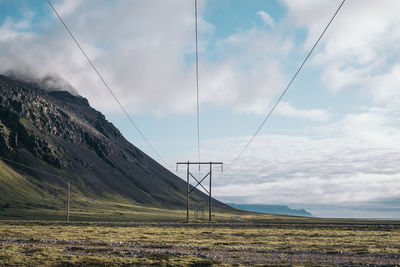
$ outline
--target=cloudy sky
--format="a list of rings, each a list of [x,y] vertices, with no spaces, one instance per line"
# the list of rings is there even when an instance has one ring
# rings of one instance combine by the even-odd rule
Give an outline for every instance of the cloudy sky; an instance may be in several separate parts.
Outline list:
[[[338,217],[373,217],[400,218],[400,65],[398,45],[400,41],[400,0],[347,0],[342,9],[308,62],[268,122],[240,160],[228,167],[258,127],[339,5],[342,0],[199,0],[199,62],[201,159],[225,162],[227,169],[221,176],[215,175],[213,192],[218,199],[235,203],[286,204],[294,208],[305,208],[317,216]],[[194,0],[123,0],[117,1],[53,0],[55,6],[122,103],[150,141],[173,169],[175,161],[197,160],[196,99],[194,49]],[[103,112],[131,142],[158,160],[118,107],[55,16],[45,0],[18,1],[0,0],[0,74],[12,70],[40,77],[54,73],[66,80],[97,109]]]

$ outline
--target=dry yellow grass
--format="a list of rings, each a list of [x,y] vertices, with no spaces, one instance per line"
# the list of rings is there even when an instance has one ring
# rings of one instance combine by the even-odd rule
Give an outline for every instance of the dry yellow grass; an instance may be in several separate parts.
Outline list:
[[[0,227],[1,246],[0,251],[0,265],[7,264],[49,265],[60,264],[79,264],[114,265],[129,264],[195,266],[219,265],[224,264],[229,265],[238,264],[251,266],[259,264],[336,265],[367,264],[400,264],[400,231],[397,225],[332,225],[286,224],[264,225],[216,224],[176,224],[127,226],[86,224],[78,225],[44,224],[12,224],[2,223]]]

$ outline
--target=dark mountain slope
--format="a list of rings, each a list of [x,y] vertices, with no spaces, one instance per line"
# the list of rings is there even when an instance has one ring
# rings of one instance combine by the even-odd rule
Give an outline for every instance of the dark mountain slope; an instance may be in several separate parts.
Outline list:
[[[181,208],[185,206],[186,183],[152,159],[126,140],[119,131],[99,112],[90,107],[88,102],[85,98],[74,96],[64,91],[47,92],[15,80],[0,75],[0,156],[55,174],[65,177],[65,179],[41,173],[4,161],[9,166],[15,171],[28,179],[30,183],[40,186],[40,184],[65,185],[65,181],[69,179],[80,187],[79,190],[88,194],[105,195],[103,194],[119,195],[132,199],[139,204]],[[197,190],[192,198],[205,200],[206,196]],[[215,201],[216,207],[226,208],[225,204]],[[0,199],[4,204],[8,201],[3,193]]]

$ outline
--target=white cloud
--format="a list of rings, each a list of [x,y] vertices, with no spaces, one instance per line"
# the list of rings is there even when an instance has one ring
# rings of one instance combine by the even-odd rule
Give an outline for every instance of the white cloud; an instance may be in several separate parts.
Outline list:
[[[0,27],[0,42],[6,42],[9,44],[13,41],[23,40],[27,40],[31,38],[32,34],[20,30],[26,29],[29,25],[29,21],[27,20],[23,20],[15,22],[8,18],[7,18]]]
[[[368,83],[367,87],[370,89],[370,93],[374,96],[374,100],[379,103],[387,103],[393,107],[399,107],[400,101],[400,62],[396,62],[396,63],[392,65],[390,69],[386,72],[382,73],[370,78],[366,78]]]
[[[321,81],[334,92],[349,88],[367,93],[382,108],[368,108],[356,114],[348,114],[338,121],[313,129],[307,137],[296,132],[284,135],[266,135],[257,137],[244,157],[221,180],[215,179],[217,195],[228,199],[240,194],[242,201],[258,203],[300,203],[311,202],[336,203],[373,200],[377,198],[399,196],[399,160],[400,136],[398,115],[400,99],[399,79],[400,75],[399,52],[396,45],[400,40],[400,1],[348,0],[315,52],[311,64],[323,73]],[[123,104],[131,111],[155,112],[161,114],[195,112],[195,88],[194,63],[187,59],[194,56],[193,2],[184,0],[159,0],[115,1],[112,5],[90,1],[64,1],[55,2],[57,8]],[[287,37],[279,32],[290,21],[308,32],[303,49],[308,50],[321,32],[340,2],[328,0],[301,0],[295,1],[283,0],[289,11],[283,25],[266,30],[257,28],[241,29],[222,40],[214,40],[214,27],[201,17],[205,2],[200,0],[200,102],[230,107],[240,112],[263,114],[270,108],[270,101],[282,91],[288,79],[283,70],[285,62],[295,46],[294,36]],[[52,21],[42,22],[45,32],[29,32],[31,20],[27,17],[17,22],[7,18],[0,28],[0,73],[16,67],[43,76],[50,72],[57,73],[69,82],[97,108],[103,111],[117,110],[108,93],[54,16]],[[248,141],[248,136],[205,142],[202,157],[227,161],[232,160]],[[321,109],[299,109],[283,101],[276,111],[283,116],[327,122],[333,118],[331,112]],[[268,26],[274,24],[273,18],[261,10],[258,14]],[[217,48],[211,56],[207,50],[210,43]]]
[[[268,110],[270,102],[277,94],[281,92],[287,82],[287,78],[283,70],[282,61],[287,57],[293,46],[292,40],[274,32],[269,32],[253,28],[251,29],[233,34],[217,43],[219,57],[216,64],[207,63],[205,69],[211,70],[201,75],[204,80],[202,88],[208,88],[210,94],[205,93],[204,97],[209,101],[214,101],[219,104],[227,104],[233,107],[240,112],[263,114]]]
[[[269,182],[260,183],[230,184],[218,187],[214,189],[215,194],[221,198],[230,198],[244,199],[248,202],[253,203],[273,203],[277,204],[282,203],[299,204],[308,203],[331,204],[336,204],[355,202],[364,202],[376,200],[382,197],[395,198],[400,192],[400,174],[389,175],[385,174],[372,174],[359,173],[352,175],[338,175],[333,179],[324,180],[318,177],[300,178],[300,177],[295,180],[282,178],[282,179]]]
[[[75,12],[77,8],[81,5],[82,5],[85,0],[77,0],[61,1],[55,2],[54,0],[50,0],[51,2],[55,7],[58,13],[62,16],[66,16],[70,15]]]
[[[340,12],[322,40],[313,59],[313,65],[323,71],[323,80],[328,87],[335,91],[347,88],[362,90],[364,95],[368,95],[375,101],[387,105],[400,102],[400,97],[396,79],[400,74],[399,62],[400,52],[395,44],[400,43],[400,18],[397,11],[400,7],[400,2],[395,0],[383,0],[378,2],[373,0],[354,0],[346,1]],[[305,48],[307,50],[311,47],[341,2],[340,0],[334,1],[327,0],[317,1],[303,0],[295,1],[283,0],[289,10],[287,17],[297,26],[306,28],[308,32]]]
[[[287,117],[294,118],[307,119],[315,121],[320,122],[328,121],[332,116],[331,115],[328,111],[319,109],[300,109],[293,107],[290,103],[282,101],[281,101],[277,107],[276,111],[279,115]]]
[[[250,203],[295,204],[299,207],[316,204],[325,205],[341,205],[345,206],[350,203],[361,203],[372,202],[385,198],[397,198],[400,193],[400,167],[397,163],[400,159],[400,135],[398,113],[387,116],[392,111],[379,108],[369,108],[354,114],[348,114],[338,121],[327,125],[312,129],[307,137],[293,130],[291,134],[271,134],[258,136],[241,159],[234,165],[227,168],[225,174],[214,179],[215,185],[214,191],[219,200]],[[250,137],[240,137],[221,140],[211,140],[204,145],[203,157],[224,161],[228,163],[236,156],[247,142]]]
[[[145,109],[154,112],[165,110],[172,112],[186,112],[194,106],[194,95],[189,88],[194,88],[194,73],[192,65],[186,66],[185,57],[193,51],[194,44],[192,3],[181,0],[172,1],[153,1],[117,2],[112,5],[99,4],[91,1],[58,1],[56,5],[68,25],[118,97],[129,110],[136,111]],[[54,72],[65,78],[70,83],[97,108],[103,111],[117,110],[117,105],[109,99],[109,94],[61,25],[54,16],[45,33],[31,33],[29,39],[23,37],[18,31],[10,29],[6,23],[1,26],[2,32],[0,46],[2,53],[0,57],[0,71],[23,68],[33,70],[39,76],[43,76],[50,72]],[[200,20],[201,32],[213,30],[206,22]]]
[[[273,19],[269,14],[264,11],[261,11],[257,12],[257,13],[265,24],[269,26],[272,26],[274,24],[274,20]]]
[[[169,113],[190,113],[195,111],[195,87],[194,62],[187,59],[194,55],[194,15],[192,2],[183,0],[164,1],[160,0],[118,1],[112,5],[81,0],[71,1],[54,1],[56,7],[113,90],[130,112],[146,111],[165,115]],[[200,2],[199,10],[200,48],[200,99],[201,103],[231,106],[236,110],[242,112],[263,113],[267,110],[269,102],[282,88],[286,80],[281,61],[292,48],[292,41],[276,33],[270,33],[254,28],[233,34],[225,39],[217,41],[217,57],[207,58],[207,47],[214,31],[214,26],[203,19],[201,15],[205,2]],[[40,22],[48,28],[47,32],[29,33],[28,38],[5,24],[0,26],[4,33],[0,37],[7,40],[0,41],[0,73],[10,69],[21,68],[34,71],[39,76],[44,76],[50,72],[59,74],[87,98],[94,107],[104,112],[117,111],[118,107],[109,98],[108,93],[54,15],[52,22]]]
[[[376,147],[384,149],[400,149],[400,132],[399,128],[400,124],[400,120],[398,119],[399,113],[398,111],[392,109],[374,108],[370,108],[358,114],[347,114],[339,121],[324,126],[319,129],[321,133],[327,135],[327,134],[346,137],[346,139],[356,143],[360,142],[368,146]]]

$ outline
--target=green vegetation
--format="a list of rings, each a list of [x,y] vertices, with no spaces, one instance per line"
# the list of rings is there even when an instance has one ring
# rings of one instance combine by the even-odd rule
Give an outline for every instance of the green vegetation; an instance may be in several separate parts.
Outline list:
[[[67,214],[67,183],[63,182],[57,185],[35,179],[29,179],[29,176],[22,176],[16,172],[0,160],[0,219],[15,220],[15,219],[34,220],[49,220],[53,221],[66,220]],[[120,195],[114,195],[105,193],[101,194],[95,194],[87,190],[83,191],[84,186],[71,183],[70,204],[70,220],[75,221],[115,221],[119,222],[142,221],[161,221],[182,221],[186,219],[186,210],[180,209],[173,210],[161,207],[150,207],[141,205],[127,198]],[[220,209],[216,209],[213,219],[219,221],[225,221],[229,220],[235,215]]]
[[[5,208],[12,208],[11,205],[15,208],[19,208],[25,203],[35,203],[39,206],[45,206],[54,199],[54,196],[42,190],[38,190],[36,186],[20,175],[14,171],[1,161],[0,162],[0,211],[4,211]]]
[[[0,134],[2,131],[5,135],[9,136],[7,135],[10,135],[11,132],[0,120]]]
[[[57,185],[35,179],[28,176],[21,176],[0,160],[0,220],[31,220],[54,221],[65,221],[67,217],[67,181],[62,181]],[[70,221],[129,222],[181,222],[186,220],[186,210],[152,206],[143,206],[123,196],[114,194],[96,194],[90,191],[83,186],[71,183],[70,206]],[[254,213],[230,209],[213,208],[213,222],[262,223],[306,223],[310,224],[319,223],[362,224],[376,224],[374,220],[359,220],[325,219],[306,217],[286,216]],[[204,202],[202,218],[196,219],[208,220],[208,208]],[[398,224],[400,221],[379,221],[380,224]],[[192,208],[190,215],[191,219],[196,218],[195,213]]]
[[[19,121],[22,125],[29,129],[32,128],[32,123],[29,121],[25,119],[20,118]]]
[[[70,205],[70,223],[65,223],[67,212],[67,184],[60,180],[58,184],[51,184],[18,174],[7,165],[0,161],[0,219],[7,220],[0,223],[0,265],[97,265],[104,266],[135,265],[188,266],[237,265],[251,266],[264,264],[275,265],[285,264],[296,265],[400,265],[400,221],[388,221],[326,219],[253,213],[230,209],[214,209],[213,222],[197,221],[185,222],[186,210],[173,210],[168,208],[143,206],[123,196],[114,194],[94,194],[81,185],[71,184]],[[190,215],[193,219],[195,214],[191,210]]]
[[[351,226],[335,225],[266,225],[262,226],[233,224],[174,224],[152,225],[79,224],[23,223],[0,223],[0,265],[6,264],[17,265],[66,265],[70,264],[83,265],[120,265],[124,264],[139,265],[174,265],[183,266],[240,265],[251,266],[259,264],[328,265],[354,265],[377,264],[393,265],[400,264],[400,228],[395,225],[374,225],[370,226],[356,225]]]

